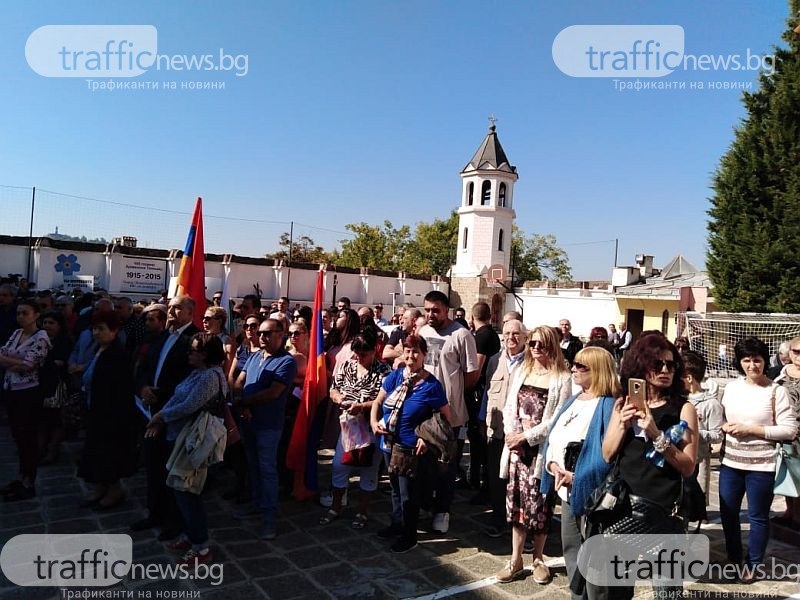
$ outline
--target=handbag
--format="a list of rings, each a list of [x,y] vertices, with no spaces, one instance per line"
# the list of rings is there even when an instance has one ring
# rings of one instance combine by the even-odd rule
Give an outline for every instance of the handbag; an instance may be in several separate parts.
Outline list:
[[[349,451],[343,451],[341,458],[341,464],[354,467],[367,467],[372,465],[374,457],[375,447],[374,443],[367,446],[353,449]]]
[[[583,517],[581,521],[581,535],[584,540],[594,535],[605,532],[607,528],[624,517],[630,510],[630,489],[628,485],[619,473],[619,459],[617,459],[605,479],[587,498],[584,505]]]
[[[43,403],[43,408],[60,408],[66,406],[68,403],[70,394],[66,382],[61,379],[57,385],[53,396],[44,398]]]
[[[564,450],[564,468],[566,471],[575,472],[579,456],[584,444],[584,440],[579,441],[574,441],[567,444]]]
[[[415,431],[416,435],[424,441],[432,451],[438,455],[438,460],[443,463],[449,463],[456,453],[457,449],[457,441],[453,429],[441,412],[437,410],[433,412],[432,416],[416,427]]]
[[[388,471],[392,475],[402,476],[410,478],[414,478],[417,474],[419,457],[413,452],[416,450],[412,447],[406,446],[399,443],[394,443],[392,447]]]
[[[796,498],[800,495],[800,440],[796,439],[794,441],[779,443],[776,446],[777,451],[775,479],[773,491],[777,495]]]

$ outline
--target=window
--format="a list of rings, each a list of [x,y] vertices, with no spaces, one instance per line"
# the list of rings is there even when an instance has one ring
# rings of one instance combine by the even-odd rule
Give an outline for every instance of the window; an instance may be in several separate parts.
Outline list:
[[[468,238],[468,228],[466,227],[465,226],[464,231],[462,245],[462,250],[467,250]]]
[[[661,331],[664,335],[667,335],[669,322],[669,311],[665,309],[662,314],[662,318]]]
[[[482,185],[481,200],[481,206],[490,206],[491,186],[491,181],[484,181]]]
[[[500,183],[499,190],[498,207],[506,207],[506,183]]]
[[[471,182],[468,184],[467,193],[467,205],[472,207],[473,203],[474,191],[474,184],[475,183]]]
[[[503,251],[504,239],[504,233],[503,229],[499,229],[498,244],[498,251]]]

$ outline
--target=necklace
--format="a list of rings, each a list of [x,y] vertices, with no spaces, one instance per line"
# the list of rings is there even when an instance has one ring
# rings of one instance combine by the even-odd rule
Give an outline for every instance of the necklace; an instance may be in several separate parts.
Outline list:
[[[562,426],[566,427],[579,416],[584,409],[586,404],[582,402],[579,404],[575,403],[580,401],[576,398],[576,402],[573,402],[570,413],[566,415]]]

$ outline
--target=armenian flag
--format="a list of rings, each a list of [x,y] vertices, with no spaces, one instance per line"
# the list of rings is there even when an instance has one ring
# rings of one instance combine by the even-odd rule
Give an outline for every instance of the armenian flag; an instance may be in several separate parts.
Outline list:
[[[317,489],[317,446],[321,431],[321,423],[316,410],[319,404],[328,394],[327,376],[322,323],[324,270],[321,265],[318,275],[314,299],[307,367],[300,404],[287,453],[287,467],[295,472],[293,496],[298,499],[303,500],[311,496]]]
[[[203,228],[202,211],[202,198],[198,197],[193,216],[177,279],[177,295],[187,295],[195,301],[194,324],[202,330],[202,319],[205,313],[206,305]]]

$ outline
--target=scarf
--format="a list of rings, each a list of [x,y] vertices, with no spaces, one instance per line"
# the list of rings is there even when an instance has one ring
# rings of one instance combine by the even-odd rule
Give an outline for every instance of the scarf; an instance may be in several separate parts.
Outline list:
[[[406,398],[410,393],[414,386],[419,381],[422,370],[412,373],[408,367],[405,367],[403,373],[403,382],[386,398],[386,406],[391,411],[386,422],[386,429],[393,434],[396,430],[403,404]]]

